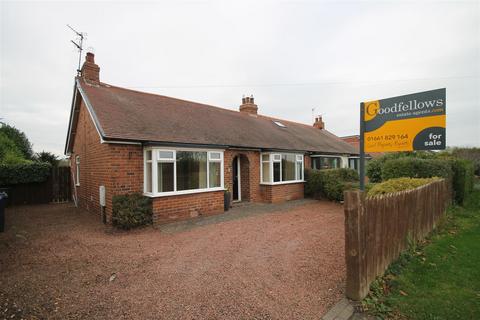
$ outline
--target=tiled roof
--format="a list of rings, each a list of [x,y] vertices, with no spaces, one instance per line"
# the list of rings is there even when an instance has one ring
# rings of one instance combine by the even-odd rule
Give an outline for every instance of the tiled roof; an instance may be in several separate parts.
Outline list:
[[[104,140],[114,139],[147,142],[211,145],[230,147],[255,148],[350,154],[358,154],[355,148],[329,132],[325,130],[320,130],[307,125],[260,115],[252,115],[199,103],[153,94],[140,92],[104,84],[96,86],[88,84],[77,78],[77,84],[86,96],[89,106],[92,110]],[[285,124],[285,128],[276,125],[273,121],[280,121]]]

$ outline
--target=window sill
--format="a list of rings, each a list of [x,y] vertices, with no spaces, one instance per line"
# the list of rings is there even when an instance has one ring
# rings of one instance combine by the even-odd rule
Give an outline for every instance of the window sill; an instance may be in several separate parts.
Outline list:
[[[152,198],[164,197],[173,196],[183,195],[201,193],[210,192],[225,191],[225,187],[216,187],[218,188],[200,189],[190,190],[186,190],[170,192],[159,193],[155,194],[149,193],[143,193],[143,195]]]
[[[259,184],[261,185],[277,185],[292,184],[305,183],[305,181],[303,180],[296,180],[294,181],[275,182],[269,183],[263,182]]]

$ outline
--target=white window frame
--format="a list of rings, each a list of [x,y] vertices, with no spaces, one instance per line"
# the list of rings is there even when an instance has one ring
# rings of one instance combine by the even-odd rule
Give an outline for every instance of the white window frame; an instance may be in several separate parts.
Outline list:
[[[144,149],[144,195],[151,197],[160,197],[177,195],[198,193],[224,190],[224,150],[212,149],[214,150],[206,149],[184,148],[171,148],[149,147]],[[177,191],[177,164],[176,157],[178,151],[203,152],[207,152],[207,169],[206,167],[207,181],[206,188],[185,190]],[[169,163],[174,163],[173,176],[174,191],[158,192],[158,162]],[[220,162],[221,179],[219,187],[210,188],[209,163],[211,162]],[[146,183],[148,178],[146,175],[146,167],[150,162],[150,160],[146,160],[147,151],[152,151],[152,158],[151,162],[152,168],[151,173],[152,171],[152,192],[146,192]],[[164,151],[173,152],[173,158],[160,158],[160,151]],[[212,159],[212,154],[216,154],[220,154],[220,159]]]
[[[266,152],[260,154],[260,184],[267,185],[276,185],[298,183],[304,182],[304,160],[305,159],[304,154],[292,153],[288,153],[282,152],[284,153],[272,152]],[[282,181],[283,177],[282,168],[282,154],[293,154],[295,157],[295,180],[286,181]],[[268,162],[269,162],[270,180],[269,182],[263,182],[263,168],[262,164]],[[280,181],[276,182],[273,181],[274,163],[280,163]],[[302,162],[302,177],[297,177],[297,162]],[[269,161],[263,161],[263,155],[269,155]]]
[[[80,157],[78,154],[75,158],[76,168],[76,186],[80,186]]]
[[[153,167],[154,151],[152,150],[145,150],[144,153],[144,194],[152,194],[153,192]],[[151,186],[152,191],[147,191],[147,167],[148,165],[152,167],[151,168],[150,172],[152,173],[152,177]],[[147,151],[150,151],[151,153],[151,158],[149,161],[147,158]]]

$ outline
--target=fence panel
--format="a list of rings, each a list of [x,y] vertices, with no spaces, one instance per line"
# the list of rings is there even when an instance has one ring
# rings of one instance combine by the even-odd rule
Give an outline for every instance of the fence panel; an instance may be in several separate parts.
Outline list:
[[[347,272],[346,294],[348,298],[355,300],[362,300],[368,293],[370,283],[374,281],[376,277],[383,274],[391,262],[397,259],[402,252],[407,249],[409,240],[418,241],[422,239],[433,230],[444,213],[451,200],[451,190],[446,180],[440,180],[415,189],[366,199],[363,192],[357,191],[345,191],[345,245]]]
[[[56,202],[66,202],[71,200],[71,190],[70,167],[54,167],[49,177],[46,181],[38,183],[33,183],[13,185],[2,188],[4,190],[8,193],[8,199],[7,201],[8,205],[41,204]]]

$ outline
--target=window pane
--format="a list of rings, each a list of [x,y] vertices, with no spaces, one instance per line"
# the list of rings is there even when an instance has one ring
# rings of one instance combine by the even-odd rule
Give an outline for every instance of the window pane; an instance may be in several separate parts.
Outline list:
[[[152,193],[152,164],[150,163],[146,163],[145,177],[146,183],[146,192]]]
[[[173,151],[159,151],[159,158],[162,159],[173,159],[174,155],[173,157]]]
[[[178,151],[176,160],[177,164],[177,190],[186,190],[206,188],[207,186],[207,152],[198,152],[182,151]]]
[[[295,155],[291,154],[283,154],[282,157],[282,181],[290,181],[295,180]]]
[[[273,160],[276,161],[280,161],[281,159],[281,155],[279,154],[274,154],[273,156]]]
[[[270,173],[270,163],[268,162],[263,162],[262,165],[262,182],[271,182]]]
[[[221,163],[219,162],[209,162],[209,187],[211,188],[220,187],[221,185]]]
[[[326,158],[321,158],[323,159],[323,163],[322,164],[323,168],[328,169],[335,168],[339,168],[340,166],[340,158],[334,157],[324,157]]]
[[[211,152],[210,155],[210,159],[213,160],[220,160],[221,158],[221,153],[217,152]]]
[[[146,151],[146,160],[152,160],[152,152],[153,151],[150,150]]]
[[[303,180],[303,179],[302,163],[301,162],[297,162],[296,165],[297,175],[297,179],[299,180]]]
[[[159,162],[157,163],[158,167],[158,192],[163,192],[174,191],[174,163],[172,162]],[[148,165],[147,168],[149,167]]]
[[[269,161],[269,154],[262,154],[262,161]]]
[[[349,168],[356,170],[360,169],[359,168],[359,159],[357,158],[350,158],[349,161]]]
[[[274,182],[279,182],[280,180],[280,169],[281,163],[279,162],[274,162],[273,165],[273,174]]]
[[[321,169],[325,169],[340,168],[340,158],[338,157],[315,157],[313,158],[312,159],[312,168],[320,170]]]

